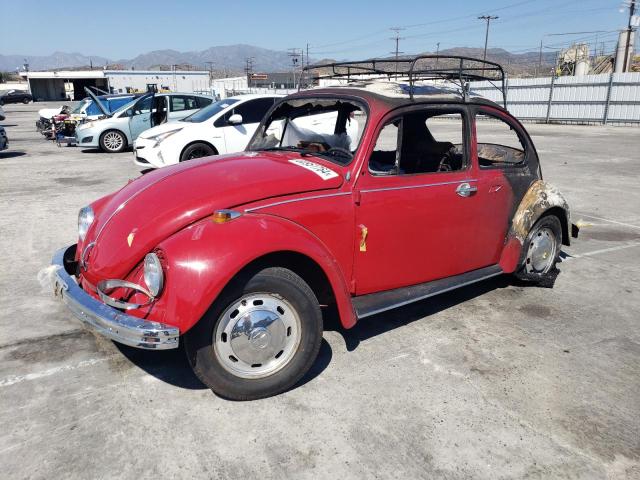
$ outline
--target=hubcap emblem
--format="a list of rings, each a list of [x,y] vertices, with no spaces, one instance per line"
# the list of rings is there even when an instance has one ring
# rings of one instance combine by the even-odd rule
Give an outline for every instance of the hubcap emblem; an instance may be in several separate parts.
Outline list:
[[[249,340],[252,346],[259,349],[264,349],[269,345],[271,336],[269,332],[264,328],[256,328],[250,333]]]

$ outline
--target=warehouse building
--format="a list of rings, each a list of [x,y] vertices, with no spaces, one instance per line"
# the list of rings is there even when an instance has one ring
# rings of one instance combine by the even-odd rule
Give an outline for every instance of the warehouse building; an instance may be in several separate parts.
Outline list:
[[[151,90],[158,91],[189,92],[204,92],[210,90],[208,71],[153,71],[131,70],[85,70],[73,71],[28,72],[21,72],[21,76],[26,79],[30,91],[36,101],[59,100],[80,100],[86,96],[84,87],[94,87],[102,91],[112,93],[137,93]]]

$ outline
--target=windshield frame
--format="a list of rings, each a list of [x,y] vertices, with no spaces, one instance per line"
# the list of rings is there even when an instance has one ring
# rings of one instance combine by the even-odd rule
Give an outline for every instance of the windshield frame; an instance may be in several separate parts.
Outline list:
[[[247,151],[266,151],[265,148],[250,148],[251,144],[264,134],[266,123],[270,119],[273,112],[283,104],[290,101],[307,100],[311,101],[316,100],[321,100],[325,101],[329,100],[342,101],[347,101],[352,103],[359,107],[366,116],[366,120],[362,129],[362,133],[358,141],[358,145],[353,151],[351,158],[346,162],[339,162],[333,157],[316,152],[306,152],[318,157],[340,167],[347,167],[353,163],[363,145],[370,121],[370,108],[366,99],[352,95],[343,95],[332,93],[321,93],[305,92],[304,96],[296,94],[285,97],[273,105],[266,113],[247,145]],[[284,151],[288,147],[282,147]],[[301,151],[301,155],[305,153]]]

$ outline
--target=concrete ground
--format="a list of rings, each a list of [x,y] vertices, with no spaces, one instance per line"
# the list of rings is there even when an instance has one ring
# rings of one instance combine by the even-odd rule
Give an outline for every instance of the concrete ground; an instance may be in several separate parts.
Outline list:
[[[117,345],[86,332],[37,278],[57,248],[75,242],[77,210],[139,174],[130,152],[114,155],[56,146],[35,132],[37,105],[5,106],[10,150],[0,154],[0,475],[4,478],[144,478],[157,477],[230,478],[555,478],[600,479],[640,478],[640,128],[527,125],[541,156],[544,176],[564,192],[583,226],[580,239],[568,249],[554,289],[527,287],[498,278],[364,321],[349,331],[326,331],[319,361],[300,385],[279,397],[239,404],[218,398],[195,380],[180,351],[144,352]]]

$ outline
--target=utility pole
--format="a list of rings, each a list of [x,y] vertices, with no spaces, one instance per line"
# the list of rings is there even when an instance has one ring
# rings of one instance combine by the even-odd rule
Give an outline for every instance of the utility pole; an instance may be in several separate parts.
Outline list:
[[[211,90],[213,78],[213,71],[212,67],[214,63],[215,62],[209,61],[203,62],[208,66],[209,76],[209,87]]]
[[[440,54],[439,53],[440,42],[437,42],[436,57]],[[438,60],[440,59],[436,58],[436,68],[438,65]]]
[[[539,57],[539,61],[537,67],[536,65],[535,73],[535,77],[537,77],[539,72],[540,70],[541,72],[542,62],[542,54],[543,42],[542,37],[540,41]]]
[[[299,64],[299,59],[302,55],[302,50],[297,48],[290,48],[288,54],[291,59],[292,63],[293,86],[294,90],[296,87],[296,69]]]
[[[253,67],[254,57],[246,57],[245,60],[245,71],[247,78],[247,84],[249,91],[250,93],[251,91],[251,76],[253,72]]]
[[[629,18],[627,30],[625,49],[625,53],[622,72],[630,71],[630,65],[631,57],[629,53],[630,48],[632,48],[631,41],[633,29],[633,19],[635,11],[636,4],[636,0],[629,0]]]
[[[399,51],[399,42],[400,40],[404,40],[404,37],[400,37],[399,32],[405,29],[406,28],[400,27],[394,27],[390,28],[390,30],[395,32],[395,36],[390,39],[395,41],[395,51],[390,54],[394,54],[396,63],[395,62],[395,67],[396,75],[397,77],[398,69],[398,63],[399,54],[404,53],[404,52]]]
[[[498,16],[484,15],[483,16],[479,16],[478,19],[485,20],[486,22],[486,27],[485,40],[484,49],[483,60],[487,61],[486,60],[487,48],[488,42],[489,28],[491,20],[495,20],[499,18]],[[484,67],[483,69],[483,76],[484,74]]]

